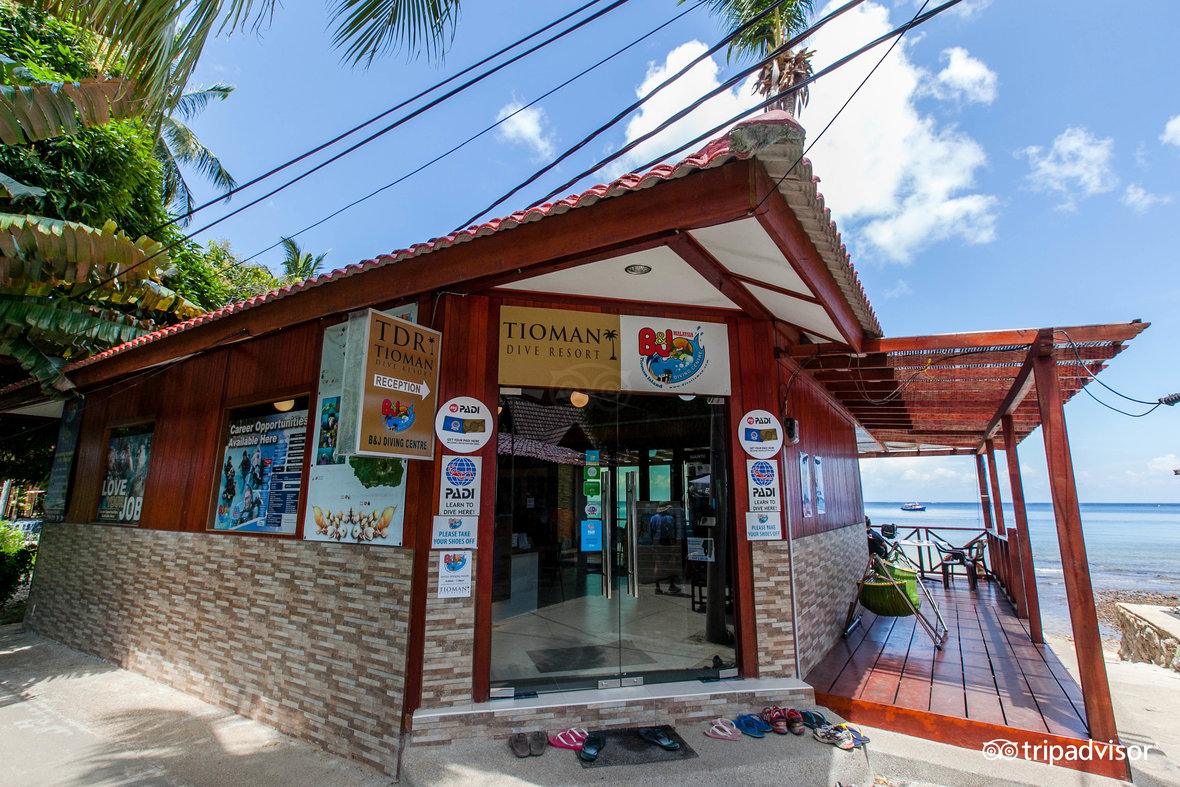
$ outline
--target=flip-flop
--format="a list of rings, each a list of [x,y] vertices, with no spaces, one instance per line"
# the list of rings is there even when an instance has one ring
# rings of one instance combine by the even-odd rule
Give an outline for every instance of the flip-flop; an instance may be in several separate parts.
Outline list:
[[[559,748],[574,750],[581,750],[584,742],[589,734],[587,730],[580,728],[572,728],[548,735],[548,741],[549,745]]]
[[[744,714],[738,716],[734,721],[737,728],[743,733],[752,737],[759,738],[765,737],[765,733],[772,729],[762,721],[761,718],[753,714]]]
[[[808,728],[814,730],[823,727],[830,726],[823,714],[816,711],[804,710],[800,712],[802,723]]]
[[[771,725],[773,731],[777,734],[789,734],[788,726],[786,718],[786,713],[778,706],[765,707],[760,717],[768,724]]]
[[[845,723],[833,725],[834,729],[847,731],[850,734],[856,747],[860,747],[870,742],[870,740],[857,725]]]
[[[537,731],[528,734],[529,752],[531,756],[540,756],[544,754],[547,743],[547,737],[545,733]]]
[[[583,760],[589,762],[593,762],[599,755],[606,744],[605,734],[599,732],[593,732],[587,736],[582,747],[578,752],[578,756]]]
[[[802,717],[800,713],[797,709],[791,708],[786,711],[785,716],[789,731],[793,734],[798,735],[803,735],[805,731],[805,725]]]
[[[723,718],[718,718],[711,721],[712,726],[703,734],[710,737],[724,740],[735,741],[740,740],[742,736],[741,732],[731,720]]]
[[[680,748],[680,744],[669,737],[662,727],[647,727],[638,729],[638,735],[644,740],[660,747],[666,750],[673,751]]]
[[[530,756],[530,750],[528,738],[525,733],[515,733],[508,738],[508,743],[514,754],[519,758],[524,758]]]

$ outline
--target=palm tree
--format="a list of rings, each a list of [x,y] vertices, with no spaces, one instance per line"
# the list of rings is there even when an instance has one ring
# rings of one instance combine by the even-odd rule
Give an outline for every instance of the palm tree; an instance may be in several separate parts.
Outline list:
[[[229,191],[237,185],[236,181],[211,151],[203,145],[192,130],[183,121],[191,121],[213,100],[224,100],[237,86],[217,82],[212,86],[182,93],[171,110],[162,117],[154,152],[156,158],[163,166],[164,204],[181,216],[192,212],[193,206],[192,195],[179,166],[183,164],[191,166],[204,176],[220,191]],[[190,219],[185,219],[181,224],[187,224]]]
[[[752,55],[760,60],[765,59],[782,47],[784,43],[807,27],[807,19],[812,10],[812,0],[788,0],[756,24],[731,41],[728,52],[729,57]],[[777,93],[783,93],[812,74],[811,57],[813,52],[809,50],[785,50],[763,66],[759,73],[755,90],[768,98]],[[736,29],[772,6],[776,0],[710,0],[711,11],[725,19],[731,29]],[[808,103],[808,89],[805,87],[798,91],[781,97],[779,101],[768,106],[767,110],[779,108],[794,116]]]
[[[110,43],[101,71],[123,62],[124,72],[136,76],[135,95],[145,100],[146,115],[157,118],[178,102],[210,33],[257,30],[267,25],[275,10],[276,0],[148,0],[129,2],[122,0],[37,0],[40,9],[104,36]],[[414,56],[423,51],[431,58],[440,58],[452,38],[459,14],[460,0],[332,0],[333,46],[343,49],[343,59],[357,65],[368,65],[380,55],[404,47]]]
[[[306,280],[316,275],[319,271],[325,258],[330,251],[316,256],[302,249],[294,239],[285,236],[281,241],[285,256],[283,263],[284,273],[281,279],[284,285]]]

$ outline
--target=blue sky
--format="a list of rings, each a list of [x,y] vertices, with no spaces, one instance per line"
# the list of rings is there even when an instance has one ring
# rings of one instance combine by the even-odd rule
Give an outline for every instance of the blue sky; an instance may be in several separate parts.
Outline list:
[[[1180,53],[1169,37],[1180,25],[1180,5],[1160,0],[1139,3],[1112,21],[1109,4],[969,0],[908,35],[810,153],[824,193],[887,336],[1025,327],[1063,326],[1142,319],[1153,323],[1102,375],[1103,382],[1138,399],[1153,399],[1180,390],[1176,366],[1180,293],[1180,95],[1171,76],[1180,72]],[[343,66],[330,46],[326,12],[320,4],[290,3],[260,36],[238,33],[209,43],[192,84],[231,81],[238,91],[190,124],[241,182],[335,135],[577,6],[575,2],[466,3],[451,50],[441,66],[391,55],[364,71]],[[702,7],[456,154],[298,239],[335,268],[448,233],[473,214],[721,36],[721,25]],[[637,0],[199,237],[229,239],[237,253],[248,257],[375,188],[387,184],[688,7],[669,0]],[[1174,407],[1134,420],[1111,412],[1081,394],[1066,409],[1082,501],[1180,502],[1180,432]],[[735,72],[723,57],[700,66],[646,108],[494,212],[498,216],[525,206]],[[977,494],[971,458],[866,461],[862,463],[866,500],[970,500]],[[920,3],[866,2],[809,41],[820,67],[912,16]],[[714,101],[591,182],[600,182],[656,156],[754,103],[747,85]],[[884,49],[815,84],[801,119],[813,140]],[[1019,447],[1029,500],[1048,500],[1044,455],[1038,431]],[[276,249],[258,259],[277,267],[281,258]],[[196,218],[194,229],[218,214],[212,208]],[[199,196],[209,194],[195,176],[189,179]],[[1136,413],[1143,407],[1103,396]]]

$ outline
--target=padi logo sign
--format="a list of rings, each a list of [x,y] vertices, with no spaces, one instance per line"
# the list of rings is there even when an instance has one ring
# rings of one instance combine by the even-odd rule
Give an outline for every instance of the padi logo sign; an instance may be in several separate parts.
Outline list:
[[[453,456],[444,456],[439,496],[438,514],[452,518],[478,516],[480,508],[480,480],[482,461],[481,457]],[[455,527],[453,523],[448,521],[448,527]]]

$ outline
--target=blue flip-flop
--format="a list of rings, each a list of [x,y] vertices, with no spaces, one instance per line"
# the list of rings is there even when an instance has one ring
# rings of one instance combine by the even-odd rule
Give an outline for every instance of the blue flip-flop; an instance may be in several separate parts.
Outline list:
[[[733,721],[738,729],[745,734],[757,738],[764,738],[766,732],[770,732],[773,728],[766,724],[761,718],[754,714],[744,714],[739,716]]]
[[[800,713],[802,717],[804,725],[808,728],[813,730],[829,725],[823,714],[815,711],[803,710]]]

